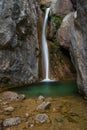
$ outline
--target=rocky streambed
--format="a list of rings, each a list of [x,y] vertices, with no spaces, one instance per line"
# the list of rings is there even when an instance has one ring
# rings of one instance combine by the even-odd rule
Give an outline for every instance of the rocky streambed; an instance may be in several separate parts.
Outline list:
[[[23,95],[24,94],[20,95],[19,94],[12,92],[5,92],[0,94],[0,130],[41,130],[47,130],[49,127],[49,130],[87,130],[87,101],[82,98],[83,97],[77,96],[69,96],[52,98],[50,97],[45,97],[41,96],[34,98],[28,98]]]

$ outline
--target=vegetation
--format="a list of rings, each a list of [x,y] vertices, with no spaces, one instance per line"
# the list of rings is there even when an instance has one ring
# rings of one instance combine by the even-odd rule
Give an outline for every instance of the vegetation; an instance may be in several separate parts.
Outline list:
[[[51,18],[53,20],[57,27],[61,27],[60,26],[64,17],[61,17],[53,15]]]

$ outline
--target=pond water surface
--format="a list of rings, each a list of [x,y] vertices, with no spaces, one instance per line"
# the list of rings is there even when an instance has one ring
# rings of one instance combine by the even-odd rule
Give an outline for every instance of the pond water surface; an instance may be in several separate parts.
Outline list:
[[[62,82],[58,81],[54,81],[52,82],[40,82],[36,84],[28,85],[30,86],[24,86],[24,87],[9,89],[12,91],[14,91],[18,93],[22,93],[29,97],[36,97],[40,95],[42,95],[48,97],[53,97],[64,96],[77,95],[78,93],[77,85],[76,82],[72,81],[73,82],[69,81],[71,82]]]

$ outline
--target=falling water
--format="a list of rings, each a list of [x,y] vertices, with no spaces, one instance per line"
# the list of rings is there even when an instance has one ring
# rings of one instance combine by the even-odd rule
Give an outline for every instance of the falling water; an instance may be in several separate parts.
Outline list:
[[[46,28],[48,19],[48,15],[50,10],[50,8],[47,8],[46,11],[44,22],[42,34],[42,53],[44,65],[44,70],[45,68],[44,72],[45,70],[45,77],[44,81],[49,81],[50,80],[49,77],[49,58],[48,47],[46,37]]]

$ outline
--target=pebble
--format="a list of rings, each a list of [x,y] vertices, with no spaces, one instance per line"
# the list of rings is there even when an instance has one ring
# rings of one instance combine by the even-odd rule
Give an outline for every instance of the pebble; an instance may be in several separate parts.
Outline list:
[[[56,118],[56,121],[59,122],[63,122],[65,120],[62,118]]]
[[[34,127],[34,124],[32,123],[29,124],[30,127]]]
[[[29,114],[27,113],[25,113],[25,117],[28,118],[29,116]]]
[[[53,112],[57,112],[56,108],[53,108]]]

